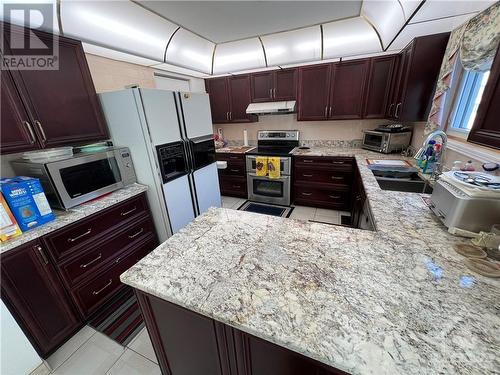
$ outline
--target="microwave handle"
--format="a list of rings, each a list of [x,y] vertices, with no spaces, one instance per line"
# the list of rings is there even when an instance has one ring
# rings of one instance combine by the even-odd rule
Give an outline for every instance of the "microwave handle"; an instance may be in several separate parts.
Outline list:
[[[249,176],[254,177],[261,178],[259,177],[270,179],[268,180],[284,181],[288,180],[290,177],[291,176],[285,175],[283,175],[279,178],[270,178],[267,176],[258,176],[254,173],[248,173]]]

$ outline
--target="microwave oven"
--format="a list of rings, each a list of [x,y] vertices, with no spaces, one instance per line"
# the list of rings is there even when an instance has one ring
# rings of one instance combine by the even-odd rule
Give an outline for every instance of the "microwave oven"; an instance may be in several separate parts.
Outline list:
[[[411,131],[394,132],[385,132],[374,130],[366,130],[363,137],[362,148],[386,154],[403,150],[410,145],[411,137]]]
[[[49,202],[52,208],[66,210],[78,205],[136,182],[136,176],[129,148],[123,147],[121,148],[108,148],[102,151],[89,153],[78,153],[69,157],[50,159],[40,162],[34,162],[29,160],[19,159],[11,162],[13,169],[17,175],[39,178]]]

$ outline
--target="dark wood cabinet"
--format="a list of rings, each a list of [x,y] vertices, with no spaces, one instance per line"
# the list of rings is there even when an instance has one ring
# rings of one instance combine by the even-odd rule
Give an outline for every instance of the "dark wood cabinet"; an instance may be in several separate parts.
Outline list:
[[[162,373],[166,375],[191,375],[195,374],[230,375],[341,375],[346,373],[316,361],[277,345],[248,334],[224,324],[179,306],[150,295],[136,290],[136,293],[144,318]]]
[[[363,118],[383,118],[386,116],[386,112],[390,98],[392,79],[397,61],[397,55],[389,55],[391,56],[386,56],[371,58],[369,62],[368,77],[366,89],[366,98],[363,113]]]
[[[158,239],[145,194],[143,193],[48,234],[41,238],[8,251],[1,257],[1,288],[3,300],[40,355],[45,358],[58,348],[95,312],[126,286],[120,282],[119,276],[158,245]]]
[[[392,87],[391,99],[387,109],[387,114],[389,118],[402,121],[423,121],[427,120],[431,105],[433,96],[442,61],[445,52],[449,37],[449,33],[443,33],[439,34],[429,35],[416,38],[400,53],[398,64],[398,69]]]
[[[229,153],[216,153],[216,159],[218,160],[227,162],[227,169],[218,169],[219,177],[219,181],[221,194],[225,196],[230,196],[242,198],[247,198],[247,186],[246,163],[245,154]]]
[[[472,129],[469,134],[468,141],[490,147],[500,149],[500,61],[500,48],[497,47],[497,52],[490,71],[490,75],[483,94]]]
[[[29,118],[25,119],[31,125],[37,141],[33,144],[39,144],[42,148],[81,144],[108,139],[109,135],[91,77],[81,42],[70,38],[59,36],[57,40],[58,48],[58,69],[50,70],[22,70],[12,71],[12,77],[26,112]],[[12,25],[2,24],[4,35],[4,46],[8,47],[10,43],[24,45],[25,34],[30,38],[30,43],[42,42],[49,45],[54,41],[53,35],[33,29],[28,33],[23,28]],[[2,148],[3,152],[16,152],[18,148]]]
[[[365,82],[368,69],[368,59],[363,59],[337,63],[333,64],[333,71],[331,81],[331,90],[329,103],[328,118],[332,120],[343,119],[358,119],[362,118],[365,93]]]
[[[41,241],[36,240],[10,251],[2,256],[1,265],[1,282],[2,299],[32,343],[38,353],[42,358],[46,358],[83,324],[76,312],[58,277],[56,270],[49,260],[47,249]]]
[[[322,65],[307,66],[299,68],[298,95],[298,113],[297,118],[299,121],[312,120],[324,120],[328,117],[330,85],[332,70],[332,64],[320,64]]]
[[[251,74],[251,90],[252,102],[288,101],[296,99],[297,81],[297,69],[283,69],[271,71],[255,73]]]
[[[209,79],[205,80],[205,85],[209,96],[213,123],[238,123],[255,121],[256,117],[253,115],[246,115],[246,109],[251,102],[250,81],[250,75],[236,75],[234,76]]]
[[[31,150],[39,148],[39,144],[35,136],[30,118],[16,89],[10,72],[5,70],[1,70],[1,89],[0,98],[1,102],[0,106],[1,126],[1,145],[2,153],[12,153]]]

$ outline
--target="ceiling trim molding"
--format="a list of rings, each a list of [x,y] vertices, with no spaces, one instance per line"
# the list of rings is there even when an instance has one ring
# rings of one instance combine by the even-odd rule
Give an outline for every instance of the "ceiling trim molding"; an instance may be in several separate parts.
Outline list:
[[[320,24],[320,30],[321,48],[321,52],[320,59],[323,60],[324,58],[324,37],[323,24]]]
[[[385,51],[387,51],[401,33],[408,24],[410,24],[411,19],[414,17],[426,2],[428,0],[423,0],[418,6],[409,18],[405,22],[403,25],[397,33],[384,50]]]
[[[406,15],[405,10],[401,2],[401,0],[397,0],[399,5],[400,5],[403,15],[403,16],[406,21]]]
[[[382,51],[385,51],[384,48],[382,40],[380,35],[377,29],[373,23],[364,15],[359,16],[366,21],[373,29],[376,34],[379,41],[380,45]]]
[[[64,35],[62,23],[61,10],[61,0],[57,0],[56,3],[56,13],[59,30],[59,34],[62,35]]]
[[[454,15],[446,16],[435,18],[419,21],[408,24],[410,25],[416,25],[428,22],[437,21],[451,18],[464,16],[471,15],[475,15],[481,12],[482,11],[472,11],[474,12],[470,12],[459,14]]]
[[[172,34],[169,39],[166,45],[163,60],[163,62],[167,63],[166,57],[167,55],[167,51],[170,44],[172,40],[175,35],[181,28],[180,25]]]
[[[260,36],[257,37],[261,45],[263,52],[263,54],[265,62],[266,67],[268,67],[268,63],[267,59],[266,50],[264,46],[263,42]]]
[[[214,49],[213,49],[211,65],[211,70],[210,75],[213,75],[214,69],[215,56],[217,45],[218,44],[214,44]]]

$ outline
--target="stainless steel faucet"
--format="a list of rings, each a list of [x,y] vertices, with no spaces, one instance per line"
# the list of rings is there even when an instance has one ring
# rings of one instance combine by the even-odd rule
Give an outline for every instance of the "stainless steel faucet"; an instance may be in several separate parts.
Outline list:
[[[440,137],[442,140],[441,152],[441,156],[442,156],[445,150],[447,142],[447,136],[445,132],[441,130],[436,130],[431,133],[428,136],[424,142],[423,145],[415,155],[414,158],[418,160],[422,158],[425,154],[428,145],[430,141],[436,138]]]

